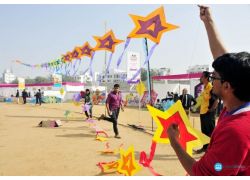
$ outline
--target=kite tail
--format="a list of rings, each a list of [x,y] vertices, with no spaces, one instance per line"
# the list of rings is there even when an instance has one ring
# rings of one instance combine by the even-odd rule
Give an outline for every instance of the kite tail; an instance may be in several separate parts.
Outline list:
[[[144,67],[149,61],[154,51],[154,50],[158,44],[156,43],[155,43],[152,48],[151,48],[149,53],[146,59],[143,64]],[[141,67],[134,75],[134,76],[126,82],[130,83],[133,82],[133,81],[140,73],[142,69]]]
[[[121,63],[124,53],[128,46],[130,42],[131,38],[127,38],[125,43],[123,51],[119,58],[117,62],[117,69],[118,69]]]
[[[78,59],[79,62],[77,68],[74,73],[73,76],[75,76],[78,71],[81,64],[81,59]]]
[[[110,67],[113,54],[114,53],[111,53],[109,58],[108,65],[106,70],[106,74],[109,74],[109,69]]]
[[[93,60],[95,53],[96,52],[93,52],[90,60],[90,64],[89,67],[90,71],[90,75],[93,79],[93,71],[92,66]]]
[[[154,157],[156,146],[156,142],[154,141],[152,141],[150,155],[148,159],[147,156],[145,152],[146,151],[142,151],[140,154],[140,158],[139,163],[145,167],[147,167],[152,174],[156,176],[161,176],[160,174],[156,172],[150,164],[152,161]]]

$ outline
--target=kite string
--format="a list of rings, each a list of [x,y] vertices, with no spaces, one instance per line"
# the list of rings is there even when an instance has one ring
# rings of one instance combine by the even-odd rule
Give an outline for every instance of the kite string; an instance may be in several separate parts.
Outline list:
[[[197,45],[198,41],[201,28],[201,25],[200,27],[198,23],[196,26],[196,33],[194,34],[195,38],[192,39],[195,39],[193,46],[193,50],[191,51],[190,62],[189,60],[189,65],[190,67],[194,58],[195,52],[197,48]]]

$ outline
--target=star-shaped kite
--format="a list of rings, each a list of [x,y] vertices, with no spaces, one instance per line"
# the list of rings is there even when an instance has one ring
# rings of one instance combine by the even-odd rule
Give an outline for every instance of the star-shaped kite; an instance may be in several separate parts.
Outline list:
[[[72,56],[72,59],[80,59],[82,54],[81,55],[81,51],[80,47],[75,47],[72,53],[71,52]]]
[[[163,112],[149,105],[147,107],[150,113],[157,125],[157,128],[154,134],[153,140],[157,142],[158,143],[169,143],[169,139],[167,134],[167,130],[169,126],[173,123],[177,124],[179,128],[180,133],[179,142],[184,149],[185,149],[188,154],[192,155],[192,149],[195,147],[199,147],[210,142],[210,138],[200,132],[192,127],[184,110],[182,106],[181,101],[178,101],[170,107],[167,111]]]
[[[66,61],[70,62],[72,60],[72,56],[71,52],[67,52],[66,55],[63,55],[64,62],[68,62]]]
[[[128,37],[133,38],[147,38],[158,44],[159,44],[161,37],[164,32],[170,31],[175,29],[179,27],[178,26],[171,24],[167,23],[166,20],[163,7],[160,7],[145,17],[134,15],[130,15],[130,16],[135,24],[136,27],[133,30],[128,36]]]
[[[144,84],[141,80],[140,83],[136,85],[136,90],[141,97],[144,93],[146,89]]]
[[[105,34],[105,35],[101,37],[95,36],[93,36],[97,43],[96,48],[95,46],[94,50],[107,50],[113,53],[115,49],[115,46],[124,41],[122,40],[116,39],[114,34],[112,30],[111,30]]]
[[[63,95],[65,91],[64,90],[62,87],[60,90],[60,94]]]
[[[134,150],[133,146],[130,146],[126,153],[121,147],[120,152],[120,159],[117,161],[119,162],[118,171],[119,172],[125,175],[130,176],[134,175],[137,171],[138,172],[141,168],[137,162],[135,161]]]
[[[143,38],[152,40],[155,43],[148,52],[147,56],[143,64],[143,66],[147,64],[149,61],[154,51],[154,50],[159,43],[163,33],[169,31],[176,29],[178,26],[171,24],[167,23],[165,18],[164,9],[163,7],[160,7],[145,17],[140,16],[136,15],[130,15],[135,25],[135,27],[132,31],[127,37],[126,44],[122,53],[117,62],[117,66],[118,68],[120,63],[121,64],[122,57],[129,44],[130,38]],[[134,80],[140,73],[142,69],[142,67],[136,72],[135,72],[132,78],[127,80],[130,82]]]
[[[81,52],[82,57],[83,56],[86,56],[91,58],[90,61],[89,67],[85,70],[83,74],[85,74],[88,70],[90,71],[90,75],[93,77],[92,65],[95,52],[93,48],[90,46],[88,42],[84,42],[86,43],[80,48]]]
[[[94,51],[92,47],[90,46],[88,42],[84,42],[86,43],[81,47],[80,46],[82,56],[87,56],[91,58]]]

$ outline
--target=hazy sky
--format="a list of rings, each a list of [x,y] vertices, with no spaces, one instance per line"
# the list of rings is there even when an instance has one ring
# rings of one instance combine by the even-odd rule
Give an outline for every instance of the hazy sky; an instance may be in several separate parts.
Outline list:
[[[107,21],[107,30],[112,29],[118,39],[125,39],[134,27],[134,25],[128,14],[133,14],[145,16],[161,5],[54,5],[26,5],[0,5],[0,74],[4,69],[12,67],[14,74],[25,77],[26,76],[49,75],[46,71],[27,67],[17,64],[13,64],[12,61],[17,59],[30,64],[39,64],[50,61],[71,50],[76,46],[82,45],[87,41],[93,46],[97,45],[92,37],[93,35],[102,36],[104,33],[104,22]],[[171,68],[173,73],[185,73],[188,67],[199,64],[211,64],[212,58],[209,48],[206,33],[203,25],[199,17],[199,10],[197,5],[173,5],[169,4],[164,6],[167,22],[181,27],[179,29],[165,33],[164,34],[159,45],[155,50],[150,62],[152,68],[168,67]],[[212,12],[218,28],[223,39],[228,49],[233,52],[244,51],[250,51],[250,5],[227,5],[211,5]],[[144,62],[144,52],[141,39],[132,39],[130,44],[128,50],[141,53],[141,61]],[[97,51],[93,63],[94,71],[101,71],[104,66],[104,51]],[[124,44],[121,44],[116,47],[112,62],[111,67],[115,66],[116,62],[122,51]],[[83,70],[88,67],[89,59],[85,57],[80,68]],[[126,69],[126,57],[125,55],[120,69]],[[154,45],[150,41],[150,46]]]

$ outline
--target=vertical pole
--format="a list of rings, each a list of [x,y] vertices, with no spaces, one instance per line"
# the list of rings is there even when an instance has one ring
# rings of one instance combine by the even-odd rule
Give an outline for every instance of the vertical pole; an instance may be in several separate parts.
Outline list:
[[[152,107],[153,105],[151,94],[152,89],[151,84],[151,79],[150,68],[150,64],[148,60],[147,67],[147,74],[148,84],[148,88],[149,102]],[[145,38],[145,42],[146,52],[147,58],[148,56],[148,47],[147,38]],[[151,119],[152,123],[152,133],[153,131],[153,119]]]
[[[107,66],[107,61],[106,63],[107,59],[107,53],[105,49],[105,70],[104,71],[105,75],[104,80],[105,78],[105,102],[107,98],[107,76],[106,72]],[[104,24],[104,28],[106,34],[107,27],[107,23],[105,20]],[[105,112],[105,117],[106,115],[106,103],[104,104]]]

